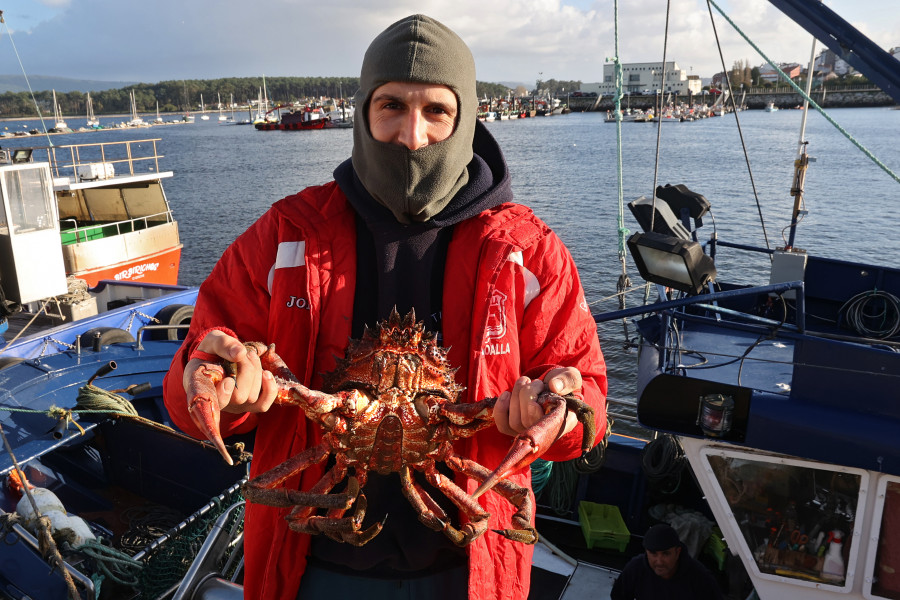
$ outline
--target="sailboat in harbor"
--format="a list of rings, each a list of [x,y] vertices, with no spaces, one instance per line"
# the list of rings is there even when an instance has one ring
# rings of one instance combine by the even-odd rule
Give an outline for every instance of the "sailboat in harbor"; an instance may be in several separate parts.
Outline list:
[[[185,113],[183,117],[182,116],[182,121],[186,123],[194,123],[194,116],[191,114],[187,90],[186,86],[186,82],[183,82],[183,89],[184,99]]]
[[[91,97],[89,91],[86,95],[86,109],[87,113],[86,128],[91,129],[99,129],[101,128],[99,120],[95,116]]]
[[[220,94],[217,93],[218,107],[219,114],[218,115],[218,122],[224,122],[228,120],[228,117],[224,113]]]
[[[204,105],[202,93],[200,95],[201,114],[200,119],[203,120],[209,120],[209,116],[206,112],[205,105]]]
[[[61,112],[54,89],[52,92],[52,99],[54,111],[54,126],[48,130],[48,133],[70,133],[72,130],[61,116]]]
[[[131,103],[131,118],[126,124],[127,126],[132,127],[144,127],[149,126],[138,114],[136,104],[135,92],[132,90],[130,95]]]
[[[265,82],[265,77],[263,74],[262,82],[263,84],[259,91],[259,95],[257,108],[257,112],[251,122],[255,125],[265,123],[270,123],[274,122],[278,119],[271,114],[268,108],[268,101],[267,90]]]

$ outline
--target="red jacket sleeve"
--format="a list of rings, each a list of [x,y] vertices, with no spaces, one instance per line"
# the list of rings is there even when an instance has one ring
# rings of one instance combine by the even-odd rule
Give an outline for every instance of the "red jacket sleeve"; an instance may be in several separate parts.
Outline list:
[[[164,400],[173,422],[184,432],[200,439],[204,437],[192,421],[187,409],[187,400],[183,382],[184,369],[191,351],[200,343],[200,336],[211,328],[224,326],[236,332],[241,341],[266,340],[269,305],[268,274],[275,261],[277,224],[274,212],[269,210],[228,248],[200,288],[189,331],[180,349],[176,353],[164,382]],[[256,424],[256,415],[247,413],[239,415],[222,412],[220,426],[223,437],[251,430]]]
[[[583,379],[581,398],[593,408],[596,431],[595,444],[603,438],[607,424],[606,410],[607,380],[606,367],[598,338],[597,327],[586,301],[577,268],[568,250],[555,234],[547,237],[525,254],[524,263],[534,274],[540,285],[540,291],[528,305],[519,335],[523,370],[531,377],[542,377],[549,369],[558,366],[579,368]],[[554,443],[542,458],[557,461],[570,460],[581,455],[583,429],[580,425]]]

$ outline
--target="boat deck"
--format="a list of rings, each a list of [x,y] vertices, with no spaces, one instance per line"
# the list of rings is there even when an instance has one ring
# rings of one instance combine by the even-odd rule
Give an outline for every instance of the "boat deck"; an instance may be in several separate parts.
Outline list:
[[[741,386],[787,396],[790,392],[793,375],[794,340],[783,337],[770,338],[758,331],[748,331],[722,327],[712,324],[691,322],[682,324],[680,347],[682,354],[680,363],[689,377]]]

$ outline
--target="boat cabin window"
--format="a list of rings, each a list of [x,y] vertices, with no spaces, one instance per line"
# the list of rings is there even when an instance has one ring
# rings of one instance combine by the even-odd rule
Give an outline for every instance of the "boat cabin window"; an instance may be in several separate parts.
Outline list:
[[[706,452],[706,457],[719,488],[720,498],[732,512],[746,546],[743,550],[751,556],[762,577],[771,576],[793,580],[802,585],[830,585],[849,590],[853,573],[848,576],[847,565],[854,564],[859,550],[854,541],[860,539],[857,522],[861,492],[869,479],[864,471],[809,462],[721,450]]]
[[[8,169],[4,173],[4,199],[9,216],[13,234],[56,228],[55,213],[53,203],[53,195],[49,190],[49,182],[46,177],[45,169],[41,168]]]
[[[871,588],[864,597],[870,598],[887,598],[896,600],[900,599],[900,529],[900,478],[885,476],[880,479],[877,493],[872,535],[869,537],[870,541],[866,571],[869,576],[866,581],[871,581]]]

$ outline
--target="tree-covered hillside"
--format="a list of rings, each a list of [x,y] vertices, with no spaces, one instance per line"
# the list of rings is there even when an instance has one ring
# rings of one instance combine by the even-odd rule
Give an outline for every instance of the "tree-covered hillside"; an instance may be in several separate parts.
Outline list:
[[[164,81],[153,84],[137,84],[115,89],[92,91],[91,96],[94,111],[97,115],[130,113],[130,94],[134,91],[138,112],[156,112],[157,101],[161,112],[198,111],[202,97],[207,110],[217,110],[218,97],[226,108],[232,97],[236,105],[243,106],[256,101],[263,86],[263,78],[223,78],[207,80],[182,80]],[[291,103],[319,97],[344,98],[352,97],[358,90],[358,77],[265,77],[265,87],[270,106]],[[0,95],[0,117],[37,117],[37,110],[29,92],[7,92]],[[82,115],[86,113],[86,94],[80,91],[61,92],[56,91],[57,101],[63,116]],[[478,82],[477,92],[480,98],[505,97],[511,89],[502,84]],[[42,115],[53,115],[52,91],[41,91],[33,95]]]

